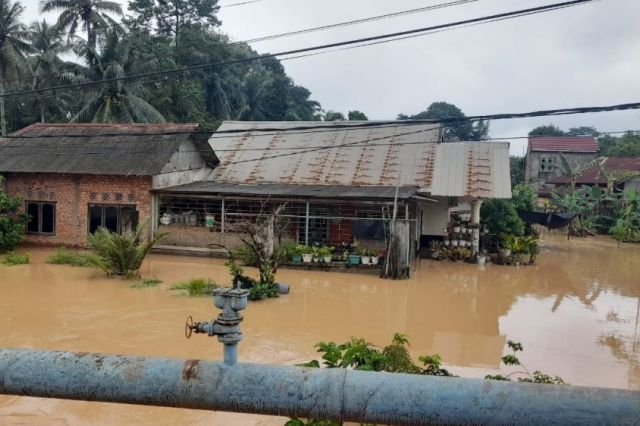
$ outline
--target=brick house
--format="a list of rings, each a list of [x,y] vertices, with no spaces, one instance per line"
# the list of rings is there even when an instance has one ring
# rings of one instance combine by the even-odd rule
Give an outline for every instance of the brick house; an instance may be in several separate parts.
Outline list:
[[[89,234],[101,226],[116,232],[132,230],[140,223],[147,221],[153,226],[153,197],[150,191],[207,178],[217,163],[217,159],[207,141],[207,136],[199,137],[196,124],[60,124],[38,123],[21,130],[0,141],[0,171],[6,178],[5,191],[24,200],[24,211],[31,219],[27,226],[27,242],[49,245],[85,246]]]
[[[598,141],[593,137],[542,137],[530,137],[527,150],[525,170],[525,182],[534,187],[541,197],[547,194],[554,187],[547,182],[562,175],[562,163],[560,154],[564,155],[571,167],[575,167],[595,159],[599,150]]]

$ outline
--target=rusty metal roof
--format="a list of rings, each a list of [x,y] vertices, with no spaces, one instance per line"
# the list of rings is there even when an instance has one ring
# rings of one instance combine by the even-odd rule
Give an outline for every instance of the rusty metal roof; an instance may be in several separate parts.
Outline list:
[[[556,152],[570,152],[591,153],[598,152],[599,148],[597,140],[594,137],[588,136],[554,137],[542,136],[529,137],[529,151]]]
[[[474,142],[437,143],[440,138],[440,128],[432,124],[409,124],[400,122],[376,126],[351,128],[346,122],[224,122],[209,141],[220,161],[210,180],[220,183],[247,184],[334,185],[340,186],[417,187],[421,192],[436,196],[446,196],[494,198],[507,198],[511,196],[509,165],[509,143]],[[335,129],[326,127],[334,125]]]

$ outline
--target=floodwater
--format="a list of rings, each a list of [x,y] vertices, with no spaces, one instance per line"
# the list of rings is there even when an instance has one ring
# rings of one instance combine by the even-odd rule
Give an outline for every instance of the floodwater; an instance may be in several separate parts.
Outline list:
[[[525,350],[520,357],[529,370],[539,369],[562,377],[570,384],[624,388],[640,390],[640,247],[619,247],[607,240],[586,239],[567,241],[558,236],[548,236],[536,266],[509,267],[493,265],[483,266],[422,261],[413,280],[401,282],[383,281],[372,275],[280,270],[278,280],[291,284],[292,294],[280,298],[249,304],[242,327],[246,339],[240,345],[240,361],[290,365],[316,358],[314,344],[321,340],[342,342],[353,336],[361,336],[378,345],[386,344],[397,331],[410,337],[412,355],[439,353],[448,368],[460,376],[475,377],[498,373],[506,339],[523,342]],[[190,298],[177,295],[168,288],[177,281],[195,277],[208,277],[225,284],[230,276],[220,260],[150,255],[143,268],[143,276],[164,280],[158,288],[132,289],[131,282],[106,278],[91,269],[45,264],[50,250],[31,248],[32,264],[12,267],[0,266],[0,347],[33,348],[221,360],[222,350],[216,339],[196,335],[186,341],[182,330],[187,315],[205,321],[217,315],[209,298]],[[0,396],[0,424],[115,424],[119,425],[140,424],[284,424],[281,418],[175,409]]]

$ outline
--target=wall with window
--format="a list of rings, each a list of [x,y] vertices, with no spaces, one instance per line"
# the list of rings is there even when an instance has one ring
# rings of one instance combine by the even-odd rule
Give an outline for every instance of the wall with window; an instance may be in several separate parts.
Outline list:
[[[33,218],[27,228],[26,242],[48,245],[86,246],[88,232],[96,229],[98,224],[118,232],[134,229],[137,224],[151,217],[151,196],[149,192],[151,185],[151,177],[97,176],[87,175],[29,174],[16,173],[7,175],[6,189],[9,194],[22,197],[24,204],[23,211]]]
[[[533,186],[537,190],[543,189],[545,182],[554,177],[561,176],[563,170],[561,157],[559,152],[539,152],[535,151],[527,154],[525,170],[525,179],[527,183]],[[598,155],[595,153],[584,153],[568,152],[563,154],[572,168],[585,163],[594,159]]]

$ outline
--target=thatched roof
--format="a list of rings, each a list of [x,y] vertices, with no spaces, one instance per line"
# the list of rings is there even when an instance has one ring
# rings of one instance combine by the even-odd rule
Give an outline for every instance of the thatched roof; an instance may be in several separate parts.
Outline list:
[[[214,167],[218,162],[216,157],[207,141],[206,134],[201,137],[195,132],[198,124],[62,124],[38,123],[27,127],[5,138],[0,140],[0,172],[51,173],[151,176],[159,174],[172,157],[186,142],[191,141],[209,166]]]

